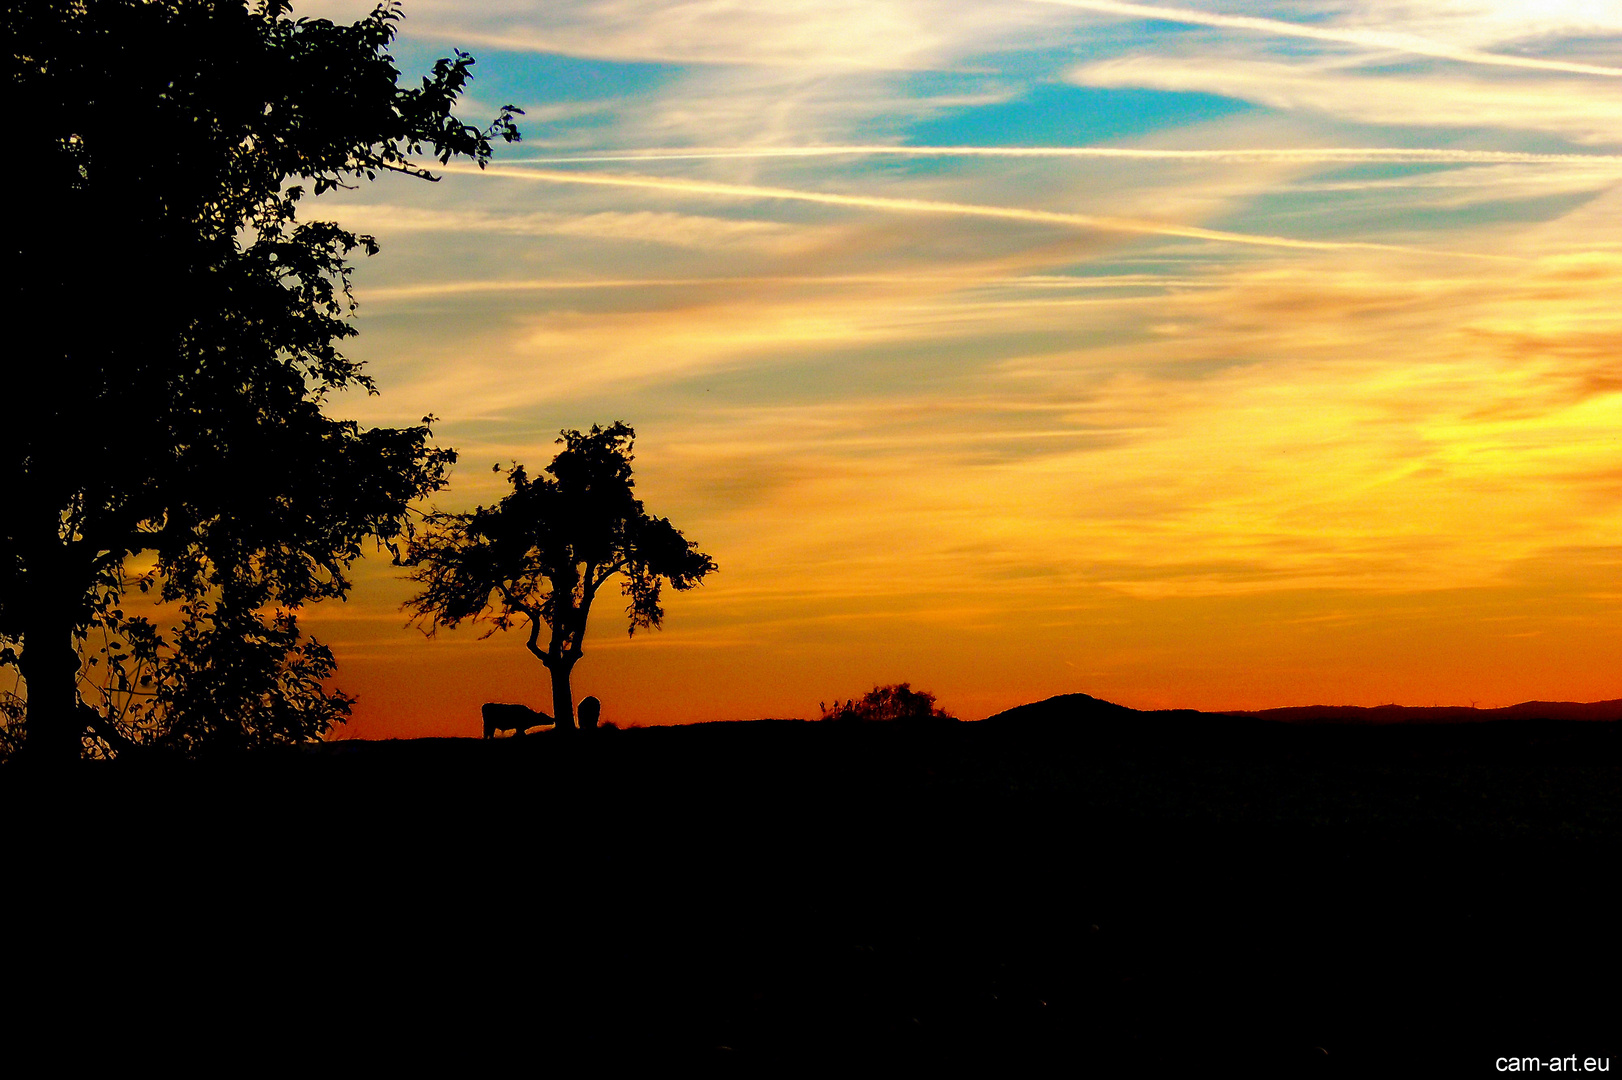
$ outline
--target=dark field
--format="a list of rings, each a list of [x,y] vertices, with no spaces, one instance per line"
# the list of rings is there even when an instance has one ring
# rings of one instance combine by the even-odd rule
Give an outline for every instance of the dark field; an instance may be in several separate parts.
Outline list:
[[[698,1063],[713,1073],[915,1066],[1104,1075],[1223,1069],[1277,1075],[1489,1075],[1499,1055],[1614,1055],[1619,947],[1615,878],[1622,821],[1622,725],[1528,720],[1446,725],[1287,725],[1249,718],[1135,713],[1076,696],[977,723],[904,726],[766,721],[491,741],[352,742],[217,763],[89,766],[66,778],[0,776],[15,845],[13,986],[37,986],[11,1009],[11,1038],[29,1030],[34,1000],[88,1010],[81,1050],[126,1050],[165,1059],[385,1062],[465,1067]]]

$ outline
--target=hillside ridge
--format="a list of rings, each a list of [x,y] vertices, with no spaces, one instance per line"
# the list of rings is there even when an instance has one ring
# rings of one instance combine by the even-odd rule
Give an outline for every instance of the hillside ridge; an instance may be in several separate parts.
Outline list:
[[[1188,719],[1199,718],[1236,718],[1296,724],[1448,724],[1539,720],[1612,722],[1622,720],[1622,698],[1595,702],[1563,702],[1529,701],[1498,708],[1483,709],[1465,706],[1406,706],[1391,704],[1371,707],[1326,705],[1293,706],[1259,710],[1230,710],[1206,712],[1195,710],[1138,710],[1077,692],[1019,706],[988,717],[983,722],[1003,723],[1066,719],[1120,719],[1128,716]]]

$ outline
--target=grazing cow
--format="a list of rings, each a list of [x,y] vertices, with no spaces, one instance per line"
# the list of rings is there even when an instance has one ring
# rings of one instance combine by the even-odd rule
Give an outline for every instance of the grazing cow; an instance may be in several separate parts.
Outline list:
[[[513,731],[515,736],[522,736],[529,728],[554,724],[554,717],[530,709],[520,704],[500,703],[485,703],[481,709],[484,739],[492,739],[497,731]]]

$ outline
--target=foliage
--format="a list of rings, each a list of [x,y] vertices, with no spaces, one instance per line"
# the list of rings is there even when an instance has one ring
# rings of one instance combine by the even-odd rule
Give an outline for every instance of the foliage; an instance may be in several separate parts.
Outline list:
[[[102,644],[87,666],[105,668],[103,679],[86,678],[98,707],[90,728],[97,741],[110,751],[135,743],[197,755],[317,739],[348,716],[354,699],[324,686],[337,664],[329,648],[301,635],[292,611],[267,607],[264,587],[239,582],[220,590],[216,598],[191,598],[180,605],[180,621],[170,642],[152,620],[110,612],[100,623]]]
[[[153,643],[143,662],[171,666],[147,708],[101,715],[127,738],[193,746],[313,737],[343,715],[342,700],[319,689],[332,661],[318,644],[300,642],[295,608],[349,590],[347,570],[368,539],[391,544],[404,534],[408,504],[442,486],[454,453],[429,445],[429,426],[366,430],[322,412],[334,390],[376,388],[338,344],[353,334],[349,257],[377,251],[375,241],[328,222],[297,220],[300,199],[391,171],[433,179],[414,157],[489,159],[492,138],[517,139],[511,106],[485,131],[459,122],[449,110],[470,79],[471,57],[440,60],[418,86],[404,86],[388,52],[401,12],[390,2],[352,26],[292,18],[284,0],[267,0],[252,10],[238,0],[42,0],[6,6],[0,20],[15,45],[10,72],[14,104],[29,121],[14,132],[12,256],[17,269],[15,363],[30,374],[28,391],[14,384],[0,462],[9,513],[0,528],[0,643],[27,683],[27,744],[52,759],[76,753],[86,723],[76,683],[91,630]],[[116,613],[136,582],[179,610],[184,624],[170,644]],[[120,686],[116,675],[99,686],[102,710]],[[13,707],[6,738],[18,738]]]
[[[427,632],[487,618],[492,625],[488,634],[528,624],[527,648],[547,667],[553,681],[553,714],[562,728],[574,726],[568,675],[579,659],[592,603],[609,578],[622,575],[629,633],[662,625],[662,585],[685,591],[697,585],[717,566],[666,519],[649,516],[635,495],[631,469],[634,430],[621,421],[606,427],[561,432],[563,448],[540,477],[531,478],[522,464],[514,464],[506,476],[513,490],[496,505],[462,513],[430,513],[424,532],[412,541],[406,560],[422,590],[405,604]]]
[[[843,704],[836,699],[831,707],[820,702],[821,721],[856,722],[926,721],[931,720],[950,721],[956,719],[935,706],[936,697],[931,693],[912,690],[909,682],[875,687],[859,699],[846,700]]]

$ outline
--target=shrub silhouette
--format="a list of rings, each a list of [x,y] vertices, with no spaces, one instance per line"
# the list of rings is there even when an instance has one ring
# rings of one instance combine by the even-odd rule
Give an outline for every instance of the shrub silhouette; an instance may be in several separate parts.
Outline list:
[[[824,703],[819,703],[823,721],[849,722],[952,721],[958,719],[935,706],[935,696],[928,692],[912,690],[909,682],[875,687],[859,699],[848,700],[842,703],[836,699],[831,707]]]

